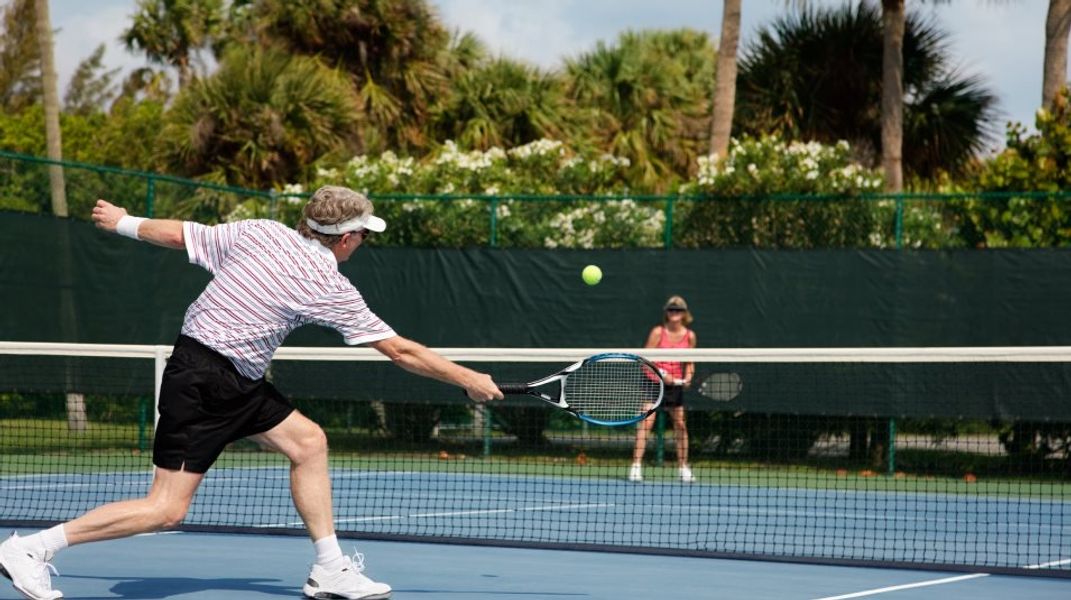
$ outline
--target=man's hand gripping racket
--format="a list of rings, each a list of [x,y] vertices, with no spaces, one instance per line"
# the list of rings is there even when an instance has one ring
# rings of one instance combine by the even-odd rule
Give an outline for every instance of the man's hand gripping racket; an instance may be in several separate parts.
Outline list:
[[[593,356],[575,363],[552,375],[527,383],[499,383],[498,387],[505,394],[534,396],[589,423],[606,426],[623,426],[641,421],[655,411],[662,401],[664,382],[656,367],[641,356],[622,353],[606,353]]]

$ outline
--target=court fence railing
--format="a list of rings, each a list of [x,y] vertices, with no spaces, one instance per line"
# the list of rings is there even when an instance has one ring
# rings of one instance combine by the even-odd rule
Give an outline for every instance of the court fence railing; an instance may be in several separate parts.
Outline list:
[[[1047,191],[1014,191],[869,193],[852,195],[774,193],[748,196],[720,196],[689,194],[552,195],[517,193],[487,194],[430,194],[370,193],[379,213],[392,225],[376,242],[384,245],[585,248],[597,247],[650,248],[731,247],[788,248],[943,248],[1058,247],[1071,245],[1071,190]],[[254,217],[278,219],[293,224],[309,194],[274,190],[257,190],[151,172],[47,158],[0,150],[0,209],[49,212],[49,166],[63,167],[70,213],[85,220],[98,197],[113,198],[133,213],[151,217],[190,219],[211,223]]]

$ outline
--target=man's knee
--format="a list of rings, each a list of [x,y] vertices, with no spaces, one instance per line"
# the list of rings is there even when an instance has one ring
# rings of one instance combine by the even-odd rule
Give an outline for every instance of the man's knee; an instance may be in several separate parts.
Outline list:
[[[295,443],[296,450],[290,458],[295,462],[303,462],[310,459],[327,453],[327,438],[323,429],[314,423],[310,423],[308,427],[306,427],[296,436]]]
[[[156,529],[170,529],[179,526],[184,520],[187,514],[189,506],[188,502],[176,500],[171,501],[158,499],[154,504],[154,513],[156,516]]]

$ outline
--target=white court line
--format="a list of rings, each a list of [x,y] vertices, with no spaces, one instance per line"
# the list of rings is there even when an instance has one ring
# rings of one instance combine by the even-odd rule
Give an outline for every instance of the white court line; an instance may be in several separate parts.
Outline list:
[[[1062,559],[1055,561],[1033,565],[1028,565],[1023,568],[1028,569],[1042,569],[1050,567],[1063,565],[1067,564],[1071,564],[1071,559]]]
[[[972,574],[913,583],[861,591],[842,595],[819,598],[814,600],[843,600],[881,594],[908,589],[947,584],[990,576],[988,573],[976,573]],[[1034,565],[1023,566],[1024,569],[1040,569],[1067,564],[1071,564],[1071,559],[1062,559]]]
[[[494,514],[518,513],[525,512],[569,510],[596,508],[606,508],[616,506],[611,503],[593,503],[589,504],[559,505],[551,505],[523,508],[493,509],[423,513],[417,513],[405,515],[397,515],[336,519],[335,523],[352,523],[374,521],[399,520],[410,518],[430,518],[452,516],[464,516]],[[264,524],[256,526],[262,528],[275,528],[302,525],[301,521],[284,523]]]
[[[843,595],[826,597],[820,598],[815,600],[842,600],[875,595],[908,589],[939,585],[989,576],[986,572],[966,575],[927,581],[862,591]]]

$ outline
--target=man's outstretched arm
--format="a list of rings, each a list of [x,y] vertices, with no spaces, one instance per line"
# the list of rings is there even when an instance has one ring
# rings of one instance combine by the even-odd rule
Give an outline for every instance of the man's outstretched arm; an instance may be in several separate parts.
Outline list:
[[[98,228],[130,237],[168,248],[177,249],[186,249],[182,221],[159,219],[145,219],[129,216],[124,208],[118,207],[104,200],[97,200],[92,213],[92,219]]]

